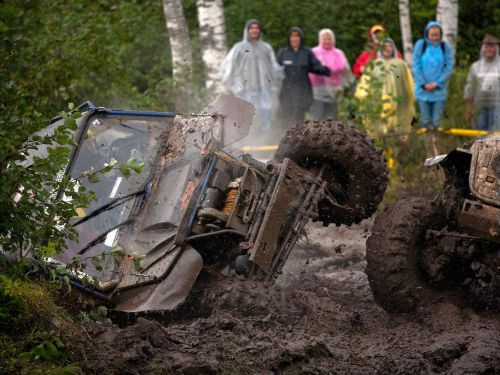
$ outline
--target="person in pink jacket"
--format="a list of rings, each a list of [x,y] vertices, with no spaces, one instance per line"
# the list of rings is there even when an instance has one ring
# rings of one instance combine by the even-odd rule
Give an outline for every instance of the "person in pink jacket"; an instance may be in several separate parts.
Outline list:
[[[312,52],[321,63],[329,68],[331,73],[330,76],[323,76],[312,74],[308,74],[313,88],[313,97],[314,99],[309,111],[316,119],[323,119],[329,117],[335,118],[339,102],[344,88],[349,86],[354,79],[348,62],[343,51],[335,47],[335,36],[332,30],[328,29],[322,29],[319,33],[319,45],[313,48]]]

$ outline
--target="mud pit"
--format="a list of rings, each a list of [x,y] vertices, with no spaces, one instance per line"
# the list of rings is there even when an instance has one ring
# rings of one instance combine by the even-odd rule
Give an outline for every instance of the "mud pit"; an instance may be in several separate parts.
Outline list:
[[[458,307],[444,300],[435,302],[432,307],[413,315],[389,315],[375,304],[364,271],[365,241],[372,223],[366,221],[352,228],[327,228],[314,224],[308,225],[308,239],[302,240],[292,254],[276,286],[269,289],[253,283],[235,282],[230,285],[220,282],[203,294],[213,307],[211,314],[194,306],[190,314],[196,316],[185,320],[178,318],[163,324],[156,320],[139,318],[135,324],[122,328],[97,324],[87,326],[88,338],[82,348],[82,368],[91,373],[156,374],[175,373],[194,374],[227,373],[244,374],[301,373],[317,374],[338,373],[379,373],[383,374],[404,373],[500,374],[500,320],[498,316]]]

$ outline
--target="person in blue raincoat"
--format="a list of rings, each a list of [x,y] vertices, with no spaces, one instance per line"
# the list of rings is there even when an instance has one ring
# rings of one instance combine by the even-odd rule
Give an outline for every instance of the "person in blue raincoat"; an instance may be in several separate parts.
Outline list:
[[[435,21],[431,21],[426,25],[424,33],[424,37],[416,42],[414,49],[412,68],[415,84],[415,96],[419,104],[421,119],[421,123],[423,127],[434,126],[439,126],[444,109],[448,93],[447,87],[454,65],[453,51],[450,45],[442,39],[443,33],[441,24]]]

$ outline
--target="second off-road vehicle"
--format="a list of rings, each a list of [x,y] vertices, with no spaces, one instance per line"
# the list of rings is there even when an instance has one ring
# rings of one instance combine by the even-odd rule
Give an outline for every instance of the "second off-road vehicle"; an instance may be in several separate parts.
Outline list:
[[[198,115],[184,116],[171,113],[112,110],[94,107],[90,102],[80,108],[82,113],[75,136],[77,147],[72,150],[65,174],[78,178],[87,189],[95,192],[97,198],[72,222],[79,235],[79,241],[68,241],[66,252],[50,260],[56,264],[69,264],[77,256],[84,268],[72,275],[74,284],[113,304],[117,310],[129,312],[172,310],[184,302],[203,268],[214,277],[243,277],[272,280],[278,275],[309,219],[319,220],[326,224],[352,224],[372,215],[382,198],[387,184],[387,170],[382,153],[368,136],[352,127],[330,120],[295,125],[284,137],[274,160],[264,163],[231,147],[232,143],[246,136],[251,125],[254,109],[248,102],[232,97],[221,95]],[[120,162],[132,159],[144,164],[143,172],[129,176],[114,168],[93,183],[82,177],[86,171],[101,168],[114,159]],[[118,261],[114,256],[107,257],[102,268],[96,268],[90,260],[109,254],[118,247],[129,255]],[[138,269],[133,265],[136,254],[144,256]],[[82,285],[81,278],[94,277],[92,285]],[[62,122],[56,120],[45,132],[50,132]],[[43,147],[32,156],[43,156]]]
[[[428,159],[425,166],[437,165],[444,170],[445,178],[444,189],[435,199],[413,198],[403,199],[379,214],[375,221],[371,236],[367,242],[367,274],[375,299],[387,310],[393,312],[409,312],[445,294],[477,308],[500,310],[500,136],[491,136],[473,141],[447,154]]]

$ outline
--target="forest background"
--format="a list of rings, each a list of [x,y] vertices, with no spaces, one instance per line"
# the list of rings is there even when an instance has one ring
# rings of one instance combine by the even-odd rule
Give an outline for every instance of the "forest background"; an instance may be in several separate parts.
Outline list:
[[[171,54],[162,3],[158,0],[123,1],[113,0],[88,1],[34,0],[23,1],[7,0],[0,7],[0,29],[1,43],[0,70],[2,110],[16,108],[23,112],[36,112],[50,118],[66,107],[68,101],[78,104],[89,99],[97,105],[115,108],[196,111],[206,101],[197,16],[196,0],[183,0],[184,12],[188,23],[193,51],[193,82],[196,100],[180,103],[175,101],[177,87],[173,86]],[[354,2],[346,0],[330,1],[316,0],[304,1],[270,0],[251,1],[241,0],[225,0],[224,6],[228,47],[241,40],[244,23],[249,17],[261,20],[264,39],[276,49],[285,44],[287,30],[293,26],[300,26],[305,32],[307,46],[317,45],[317,31],[327,26],[335,31],[338,48],[342,49],[352,65],[367,42],[367,30],[372,24],[380,23],[385,25],[398,47],[402,49],[397,0],[368,1],[364,0]],[[458,72],[478,59],[480,42],[485,32],[500,35],[500,11],[494,0],[487,0],[482,2],[460,1],[457,53]],[[421,37],[425,23],[435,18],[437,0],[410,1],[411,26],[414,41]]]

